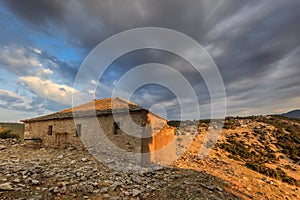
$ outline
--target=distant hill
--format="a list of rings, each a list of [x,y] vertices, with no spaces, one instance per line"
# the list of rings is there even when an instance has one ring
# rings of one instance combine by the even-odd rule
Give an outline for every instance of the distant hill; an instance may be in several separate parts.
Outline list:
[[[283,116],[291,118],[296,118],[300,119],[300,110],[298,109],[299,110],[295,110],[285,113],[281,114],[281,116]]]

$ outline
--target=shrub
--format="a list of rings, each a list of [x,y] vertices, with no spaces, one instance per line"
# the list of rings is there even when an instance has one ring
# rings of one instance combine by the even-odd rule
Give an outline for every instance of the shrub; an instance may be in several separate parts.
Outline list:
[[[266,156],[269,160],[274,161],[272,160],[276,160],[277,157],[276,156],[274,153],[268,153]]]
[[[233,155],[237,156],[237,155],[241,157],[242,158],[246,158],[244,159],[250,158],[252,154],[249,151],[244,145],[243,142],[234,140],[232,139],[228,139],[230,140],[226,140],[230,143],[229,144],[223,143],[220,146],[220,147]]]
[[[11,134],[11,132],[12,130],[7,129],[0,132],[0,138],[2,139],[15,138],[19,138],[19,136],[15,134]]]
[[[265,165],[252,162],[248,162],[244,165],[250,169],[251,169],[265,175],[270,177],[273,178],[280,180],[289,184],[299,186],[299,181],[287,175],[283,170],[279,168],[273,169],[265,166]]]
[[[169,126],[178,127],[180,126],[181,121],[169,121],[168,124]]]

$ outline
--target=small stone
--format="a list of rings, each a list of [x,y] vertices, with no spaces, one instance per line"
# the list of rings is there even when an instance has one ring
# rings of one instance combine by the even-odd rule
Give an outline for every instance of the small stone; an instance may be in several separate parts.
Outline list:
[[[134,178],[133,176],[132,181],[138,184],[141,184],[142,182],[139,178],[135,177]]]
[[[113,184],[112,184],[109,189],[111,190],[109,191],[114,191],[116,188],[117,187],[120,185],[122,184],[118,182],[117,182]]]
[[[100,191],[100,193],[104,193],[108,192],[108,188],[102,188]]]
[[[32,184],[35,185],[37,185],[41,182],[37,180],[36,180],[32,180]]]
[[[134,189],[132,190],[132,194],[134,197],[140,194],[142,192],[140,190]]]
[[[63,182],[58,182],[57,185],[57,187],[61,188],[65,186],[66,184]]]
[[[195,192],[198,194],[201,194],[203,192],[199,189],[198,188]]]
[[[15,183],[20,183],[22,181],[18,178],[17,178],[12,181]]]
[[[59,188],[59,193],[64,194],[65,194],[65,193],[67,189],[65,186],[61,188]]]
[[[7,146],[1,145],[0,146],[0,150],[4,150],[6,147]]]
[[[16,184],[20,187],[25,187],[27,185],[21,184]]]
[[[58,159],[62,159],[63,157],[63,155],[61,155],[57,156]]]
[[[105,182],[100,182],[99,185],[104,187],[108,187],[112,184],[108,181],[103,181]]]
[[[221,198],[213,196],[213,199],[216,200],[223,200]]]
[[[58,187],[55,187],[53,190],[54,193],[59,193],[60,191]]]
[[[10,182],[6,182],[8,183],[4,183],[0,184],[0,190],[9,191],[15,190],[12,188],[14,187],[12,187]]]
[[[267,181],[267,178],[266,177],[262,177],[262,179],[260,180]]]
[[[72,160],[70,164],[72,165],[76,164],[76,160]]]
[[[88,159],[86,158],[82,158],[81,161],[84,162],[88,161]]]
[[[215,188],[212,186],[210,186],[203,183],[200,183],[201,186],[210,190],[213,190]]]
[[[156,188],[150,185],[147,185],[146,188],[152,191],[156,190]]]

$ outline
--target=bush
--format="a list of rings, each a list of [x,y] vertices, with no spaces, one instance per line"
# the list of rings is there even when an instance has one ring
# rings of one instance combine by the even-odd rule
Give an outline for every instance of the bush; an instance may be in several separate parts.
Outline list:
[[[268,159],[272,161],[277,159],[276,155],[273,153],[268,153],[266,156]]]
[[[249,151],[244,145],[242,141],[237,141],[232,139],[228,139],[230,140],[226,140],[230,143],[229,144],[223,143],[220,145],[220,147],[233,155],[238,156],[239,156],[246,159],[251,157],[252,155]]]
[[[272,178],[280,180],[289,184],[299,186],[299,181],[287,175],[283,170],[279,168],[273,169],[265,166],[265,165],[252,162],[248,162],[244,165],[249,168],[260,173]]]
[[[2,139],[15,138],[19,138],[19,136],[15,134],[11,134],[11,131],[13,130],[6,129],[8,130],[4,130],[0,132],[0,138]]]
[[[180,126],[181,121],[168,121],[168,124],[169,126],[178,127]]]

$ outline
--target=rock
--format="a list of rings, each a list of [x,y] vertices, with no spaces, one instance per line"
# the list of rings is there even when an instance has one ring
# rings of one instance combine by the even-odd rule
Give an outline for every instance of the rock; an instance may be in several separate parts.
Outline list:
[[[136,183],[139,184],[143,183],[142,182],[138,177],[132,177],[132,179],[131,180]]]
[[[57,156],[58,159],[62,159],[63,157],[63,155],[61,155]]]
[[[61,190],[57,187],[56,186],[53,190],[54,193],[59,193],[60,191]]]
[[[72,165],[76,164],[76,160],[73,160],[69,163]]]
[[[156,190],[156,188],[150,185],[147,185],[146,188],[152,191]]]
[[[82,187],[82,191],[85,193],[92,193],[94,189],[95,188],[91,185],[85,185]]]
[[[35,185],[41,184],[40,183],[40,181],[38,180],[32,180],[32,184]]]
[[[4,150],[6,147],[7,146],[1,145],[0,146],[0,150]]]
[[[58,182],[57,185],[57,187],[61,188],[67,185],[67,183],[63,182]]]
[[[217,186],[216,189],[221,192],[224,190],[220,187],[218,186]]]
[[[105,181],[103,182],[99,182],[99,185],[105,187],[109,187],[111,184],[111,182],[109,181]]]
[[[12,181],[15,183],[20,183],[22,181],[18,178],[17,178]]]
[[[140,190],[134,189],[132,190],[132,194],[134,197],[140,194],[142,192]]]
[[[89,160],[86,158],[82,158],[81,161],[83,162],[87,162]]]
[[[213,196],[213,199],[216,200],[221,200],[223,199]]]
[[[203,192],[199,189],[198,188],[195,192],[198,194],[201,194]]]
[[[121,183],[117,182],[113,184],[110,186],[110,191],[114,191],[115,190],[117,186],[122,185]]]
[[[59,193],[64,194],[66,193],[67,189],[65,186],[61,188],[59,188]]]
[[[6,182],[8,183],[4,183],[0,184],[0,190],[9,191],[10,191],[14,190],[10,182]]]
[[[203,183],[200,183],[201,186],[210,190],[213,190],[215,188],[212,186],[210,186]]]

